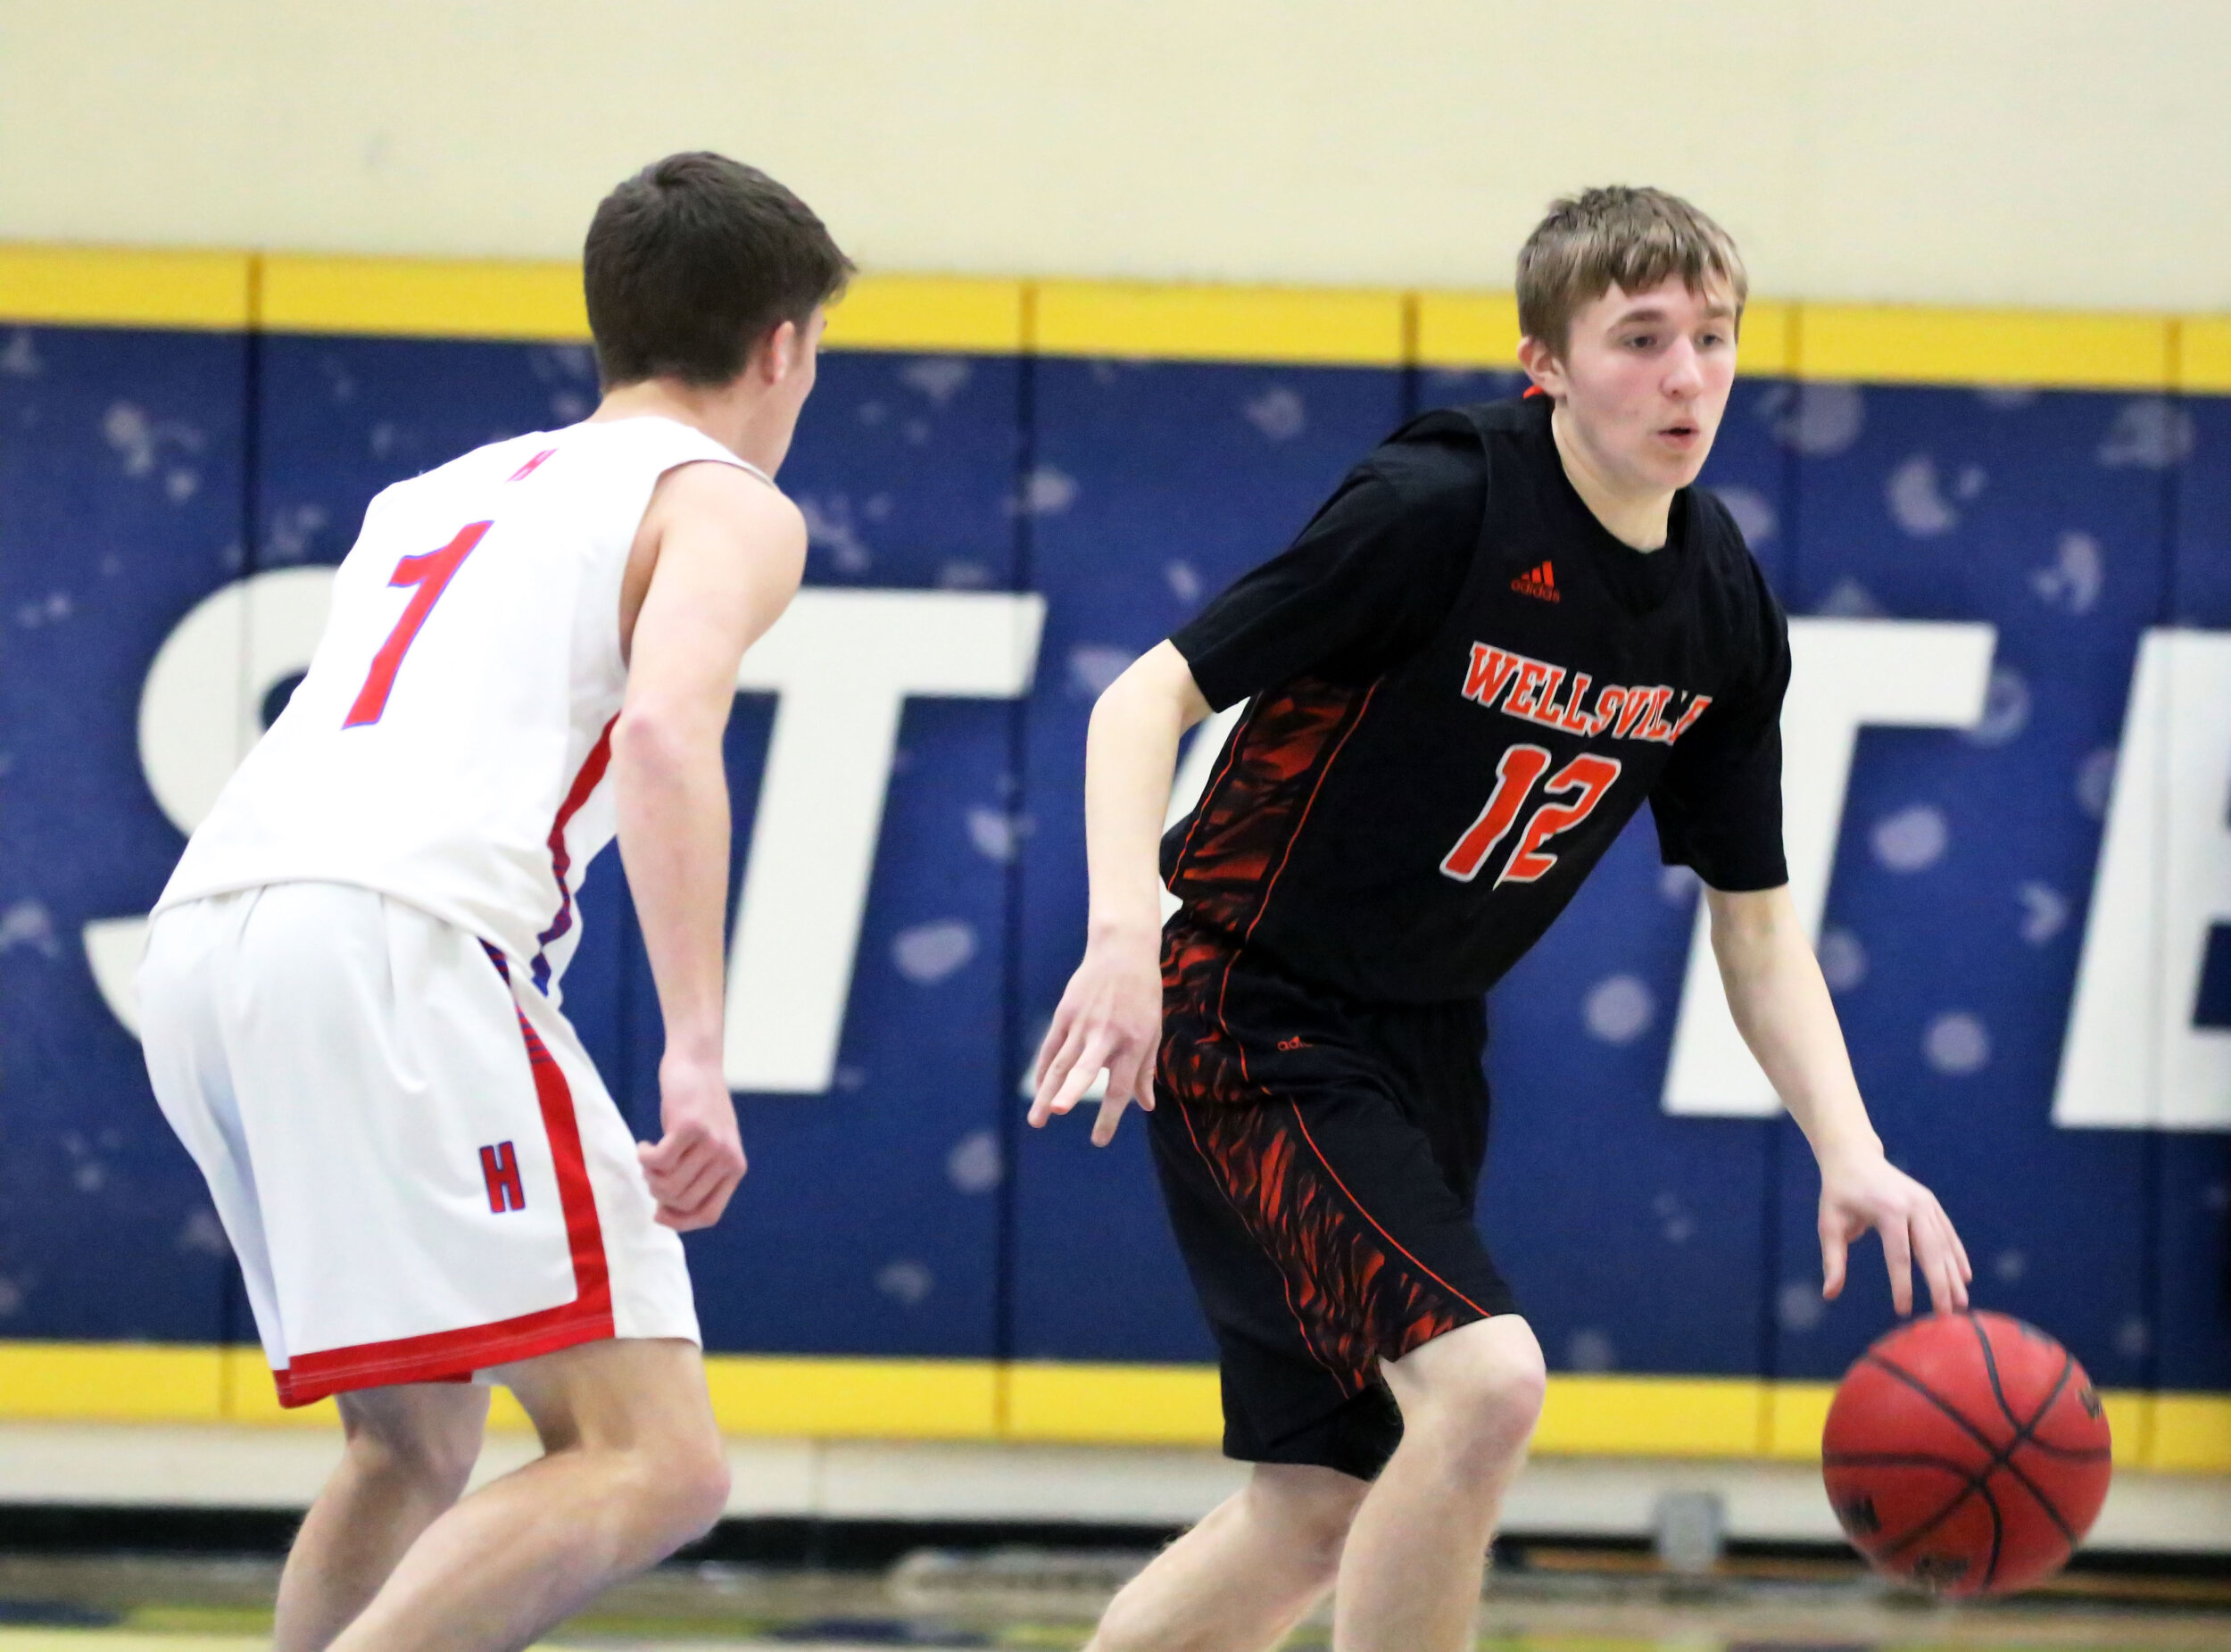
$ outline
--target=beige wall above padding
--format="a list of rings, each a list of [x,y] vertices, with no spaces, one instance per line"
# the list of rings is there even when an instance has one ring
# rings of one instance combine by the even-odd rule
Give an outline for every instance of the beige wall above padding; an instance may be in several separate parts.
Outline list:
[[[1506,287],[1515,246],[1551,195],[1592,180],[1655,181],[1695,195],[1739,236],[1761,292],[1806,299],[2166,311],[2231,309],[2231,102],[2219,89],[2231,53],[2231,6],[2077,0],[1699,0],[1696,4],[1422,0],[1389,7],[1320,0],[1134,0],[1124,4],[1008,0],[480,0],[470,7],[419,0],[217,0],[195,7],[149,0],[0,0],[0,239],[507,258],[569,258],[600,193],[641,162],[676,147],[714,146],[761,164],[799,188],[870,268],[1022,276],[1469,289]]]

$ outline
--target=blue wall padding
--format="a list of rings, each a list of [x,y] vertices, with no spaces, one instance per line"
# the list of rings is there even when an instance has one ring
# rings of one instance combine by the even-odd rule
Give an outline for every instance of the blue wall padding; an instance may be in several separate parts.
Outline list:
[[[143,781],[136,736],[140,685],[158,646],[187,610],[242,571],[246,342],[235,336],[31,328],[0,334],[0,1336],[210,1340],[225,1328],[228,1257],[196,1176],[153,1104],[137,1044],[106,1009],[86,964],[79,936],[88,921],[145,912],[181,846]]]
[[[1878,729],[1862,733],[1824,927],[1848,936],[1867,961],[1863,978],[1837,994],[1857,1072],[1894,1159],[1927,1178],[1961,1220],[1984,1300],[2052,1326],[2103,1382],[2127,1387],[2148,1380],[2147,1138],[2129,1133],[2054,1131],[2048,1112],[2101,831],[2103,793],[2086,784],[2094,754],[2116,746],[2140,630],[2163,612],[2166,513],[2161,453],[2117,436],[2128,399],[2104,394],[1831,386],[1800,393],[1833,403],[1799,423],[1798,544],[1789,597],[1793,610],[1990,621],[1998,627],[1990,708],[1975,733]],[[1776,1374],[1813,1377],[1837,1374],[1882,1325],[1887,1291],[1871,1248],[1851,1296],[1817,1320],[1796,1302],[1811,1266],[1816,1178],[1795,1141],[1786,1152]],[[1979,1031],[1989,1053],[1977,1071],[1942,1058]],[[1941,827],[1942,851],[1910,864]]]
[[[724,1349],[987,1357],[997,1352],[1002,1191],[997,1175],[1013,1059],[1007,1035],[1012,866],[996,826],[1015,821],[1019,706],[995,701],[912,701],[904,714],[833,1091],[816,1097],[751,1096],[742,1108],[751,1172],[727,1219],[689,1241],[704,1331]],[[1017,436],[1023,368],[1011,359],[826,355],[782,480],[815,529],[807,577],[817,585],[1011,590],[1017,584]],[[728,743],[740,834],[748,821],[771,725],[771,699],[745,700]],[[630,1085],[643,1131],[651,1126],[658,1042],[655,992],[638,951],[628,992],[638,1017]],[[932,979],[900,967],[906,939],[932,928],[969,938],[966,961]]]
[[[1041,1134],[1020,1126],[1022,1076],[1083,940],[1082,739],[1093,693],[1240,571],[1279,550],[1348,465],[1414,409],[1508,390],[1507,375],[838,353],[827,357],[783,481],[811,522],[813,585],[1035,590],[1049,605],[1034,688],[1024,701],[916,700],[906,710],[837,1067],[829,1093],[744,1100],[751,1173],[724,1224],[689,1241],[709,1346],[732,1350],[1185,1362],[1210,1353],[1160,1212],[1138,1121],[1098,1153],[1081,1116]],[[1838,998],[1862,1083],[1893,1154],[1945,1196],[1978,1266],[1978,1299],[2050,1326],[2110,1385],[2231,1390],[2226,1250],[2231,1150],[2224,1137],[2054,1128],[2050,1106],[2101,831],[2102,761],[2117,743],[2140,631],[2166,622],[2231,628],[2231,402],[1869,386],[1742,383],[1705,479],[1727,496],[1792,613],[1988,620],[2000,628],[1991,710],[1981,735],[1876,728],[1862,735],[1829,901]],[[103,1005],[81,950],[85,923],[145,911],[180,846],[140,775],[136,709],[153,652],[193,604],[244,572],[341,558],[373,491],[487,439],[578,419],[595,398],[585,351],[509,345],[29,328],[0,338],[0,1337],[240,1341],[249,1331],[197,1177],[153,1108],[133,1042]],[[1493,1000],[1490,1062],[1497,1104],[1481,1220],[1557,1368],[1831,1377],[1888,1321],[1879,1252],[1867,1241],[1841,1303],[1819,1304],[1811,1156],[1788,1123],[1669,1118],[1658,1106],[1697,891],[1660,870],[1645,819]],[[639,1133],[656,1131],[658,1007],[615,856],[591,876],[568,1007]],[[728,742],[741,870],[774,703],[742,699]],[[908,936],[966,932],[964,963],[909,971]]]

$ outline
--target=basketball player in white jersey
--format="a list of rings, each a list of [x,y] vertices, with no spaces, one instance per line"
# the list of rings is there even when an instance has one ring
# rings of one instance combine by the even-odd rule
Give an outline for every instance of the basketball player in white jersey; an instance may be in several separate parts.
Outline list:
[[[741,657],[797,590],[808,540],[800,513],[772,484],[813,381],[823,314],[851,268],[815,214],[774,180],[721,156],[685,154],[645,169],[601,203],[586,239],[584,278],[605,397],[588,421],[484,447],[378,495],[335,583],[331,618],[303,682],[194,836],[157,909],[140,984],[146,1057],[160,1105],[203,1169],[235,1249],[283,1404],[338,1395],[347,1447],[294,1543],[281,1584],[274,1642],[280,1651],[519,1648],[618,1577],[659,1560],[717,1520],[728,1490],[678,1231],[717,1222],[746,1166],[722,1065],[724,921],[731,829],[721,747]],[[636,1144],[560,1008],[560,979],[580,934],[576,892],[585,868],[617,831],[664,1017],[660,1140]],[[486,1416],[487,1381],[508,1385],[534,1420],[546,1455],[460,1501]]]

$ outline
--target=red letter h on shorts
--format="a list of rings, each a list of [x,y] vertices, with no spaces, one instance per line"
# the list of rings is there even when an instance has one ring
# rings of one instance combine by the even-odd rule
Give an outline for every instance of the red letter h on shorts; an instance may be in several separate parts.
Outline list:
[[[512,1141],[506,1141],[492,1146],[482,1146],[479,1152],[492,1213],[502,1214],[509,1210],[526,1208],[523,1186]]]

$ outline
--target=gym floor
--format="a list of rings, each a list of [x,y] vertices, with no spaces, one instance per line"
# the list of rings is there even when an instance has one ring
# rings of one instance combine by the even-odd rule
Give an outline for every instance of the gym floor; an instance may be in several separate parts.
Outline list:
[[[1997,1648],[2016,1652],[2217,1652],[2231,1648],[2231,1577],[2221,1572],[2076,1573],[2018,1601],[1952,1606],[1886,1589],[1841,1557],[1732,1557],[1706,1579],[1671,1579],[1641,1554],[1538,1548],[1494,1572],[1483,1599],[1481,1648],[1510,1652],[1929,1652],[1933,1648]],[[544,1644],[588,1648],[845,1652],[873,1648],[1077,1648],[1107,1594],[1146,1557],[1139,1552],[1019,1549],[967,1553],[923,1549],[881,1571],[819,1571],[724,1564],[671,1565],[616,1590]],[[267,1646],[276,1560],[117,1555],[0,1555],[0,1652],[257,1652]],[[1290,1646],[1318,1648],[1329,1644],[1322,1623],[1298,1631]]]

